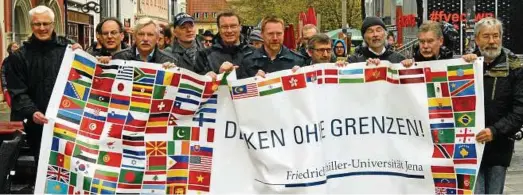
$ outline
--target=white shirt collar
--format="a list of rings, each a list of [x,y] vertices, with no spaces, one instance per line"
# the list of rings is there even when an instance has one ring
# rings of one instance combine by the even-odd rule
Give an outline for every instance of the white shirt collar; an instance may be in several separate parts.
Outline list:
[[[378,53],[374,52],[369,46],[368,50],[378,56],[379,56],[383,55],[386,51],[385,45],[380,53]]]

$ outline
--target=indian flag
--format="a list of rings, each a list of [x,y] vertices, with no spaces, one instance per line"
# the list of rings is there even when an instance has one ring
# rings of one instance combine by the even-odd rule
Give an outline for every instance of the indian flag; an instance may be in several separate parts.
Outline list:
[[[275,78],[263,81],[258,83],[258,90],[260,94],[260,96],[272,95],[273,94],[278,93],[283,91],[282,86],[281,80],[278,76],[278,78]]]

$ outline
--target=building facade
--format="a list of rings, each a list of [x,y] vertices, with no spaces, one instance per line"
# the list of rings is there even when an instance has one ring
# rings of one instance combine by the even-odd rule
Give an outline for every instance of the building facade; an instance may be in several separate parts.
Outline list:
[[[159,24],[163,26],[164,26],[168,25],[169,21],[169,4],[168,0],[138,0],[135,19],[139,19],[143,17],[148,17],[153,19]]]
[[[216,21],[217,15],[228,8],[227,1],[225,0],[187,0],[187,13],[193,16],[195,20],[196,24],[196,28],[201,35],[205,30],[210,30],[214,33],[218,32]]]
[[[85,49],[92,44],[95,39],[95,26],[99,23],[100,19],[100,5],[98,0],[67,0],[67,36],[71,39],[83,46]]]

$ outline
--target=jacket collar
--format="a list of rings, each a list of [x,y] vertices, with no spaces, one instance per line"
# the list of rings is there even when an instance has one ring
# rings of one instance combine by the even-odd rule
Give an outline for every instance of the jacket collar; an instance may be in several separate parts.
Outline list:
[[[282,46],[279,53],[277,54],[275,59],[292,60],[294,59],[289,55],[291,51],[286,47],[283,44]],[[260,47],[262,48],[257,49],[254,55],[254,58],[265,58],[269,59],[269,57],[266,53],[264,48],[265,46]]]
[[[172,47],[172,51],[175,53],[185,53],[186,51],[187,50],[193,48],[197,48],[198,46],[196,38],[192,43],[191,48],[185,48],[177,41],[175,41]]]
[[[158,49],[156,45],[152,52],[148,55],[147,60],[147,62],[150,62],[155,60],[158,52]],[[138,51],[135,44],[130,48],[130,50],[132,53],[134,58],[138,61],[142,61],[142,60],[139,55]]]

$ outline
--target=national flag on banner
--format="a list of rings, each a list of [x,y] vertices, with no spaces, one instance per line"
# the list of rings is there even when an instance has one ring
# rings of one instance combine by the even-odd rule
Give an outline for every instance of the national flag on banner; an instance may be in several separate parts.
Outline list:
[[[453,110],[456,112],[464,112],[475,111],[476,107],[476,97],[474,96],[468,96],[464,97],[453,97],[452,100]]]
[[[131,80],[115,79],[112,86],[111,91],[114,97],[114,95],[128,96],[126,97],[128,97],[132,95],[133,87],[133,83]]]
[[[143,180],[144,171],[136,171],[122,168],[120,171],[120,175],[119,180],[120,183],[139,184],[141,184]]]
[[[451,95],[454,96],[466,96],[475,95],[475,89],[474,80],[461,80],[463,81],[458,81],[450,82],[450,87]]]
[[[475,125],[475,112],[466,112],[462,113],[454,113],[454,117],[456,122],[456,127],[474,127]]]
[[[458,194],[461,195],[469,195],[473,194],[472,190],[468,190],[458,189]]]
[[[257,86],[255,83],[250,83],[250,84],[238,86],[235,86],[231,88],[232,94],[233,99],[241,99],[253,97],[257,97],[259,93]]]
[[[58,181],[52,180],[46,180],[45,191],[46,194],[68,194],[68,185],[64,183]]]
[[[155,85],[153,91],[153,96],[152,94],[153,99],[157,99],[164,100],[164,99],[173,100],[175,99],[178,92],[178,88],[176,87],[171,86],[167,86]]]
[[[69,183],[69,178],[70,172],[67,170],[61,167],[54,166],[50,165],[48,165],[47,168],[47,179],[53,180],[65,183]]]
[[[76,142],[76,144],[79,144],[90,149],[100,150],[99,149],[99,140],[100,136],[99,135],[88,133],[90,132],[79,131],[77,135]]]
[[[167,155],[167,142],[165,141],[150,141],[146,142],[146,152],[147,156],[163,156]]]
[[[169,140],[172,134],[168,134],[168,127],[166,126],[160,126],[158,127],[146,127],[145,134],[145,140],[149,141],[153,140],[160,141],[165,141]]]
[[[173,170],[168,170],[167,173],[167,184],[182,184],[186,185],[188,182],[189,173],[187,169],[175,169]]]
[[[95,76],[106,78],[110,78],[114,79],[118,73],[119,67],[118,65],[111,65],[97,64],[95,70]]]
[[[323,84],[323,74],[322,70],[317,70],[315,71],[307,72],[305,76],[306,76],[306,80],[308,83],[312,83]]]
[[[435,143],[441,144],[448,143],[450,144],[455,142],[455,133],[454,129],[450,128],[452,129],[435,129],[431,130],[433,141]]]
[[[145,150],[144,146],[129,146],[123,145],[122,148],[122,163],[121,167],[123,168],[135,170],[145,170],[146,161]]]
[[[92,181],[91,188],[91,193],[94,194],[115,194],[117,185],[117,183],[115,182],[106,181],[94,178]]]
[[[447,71],[445,66],[431,66],[433,67],[429,67],[425,68],[425,72],[426,82],[446,82],[447,80]]]
[[[167,164],[167,157],[165,156],[148,156],[147,159],[147,170],[166,170]]]
[[[449,98],[429,98],[428,100],[429,112],[430,114],[441,113],[450,113],[452,112],[451,99]]]
[[[167,185],[167,191],[166,189],[167,194],[187,194],[187,192],[186,185],[182,185],[174,184],[172,185]]]
[[[137,82],[133,83],[132,93],[132,97],[137,97],[149,99],[152,98],[153,92],[153,84],[148,84],[136,83]]]
[[[213,148],[211,147],[202,146],[197,144],[193,145],[191,145],[191,156],[205,156],[212,157],[213,153]]]
[[[448,83],[444,82],[436,82],[434,83],[427,83],[427,94],[429,98],[435,98],[450,97],[448,85]]]
[[[59,106],[59,109],[78,115],[82,115],[84,107],[85,107],[85,102],[82,101],[77,99],[66,96],[63,96]]]
[[[77,133],[77,129],[80,127],[78,126],[77,128],[73,127],[71,127],[64,125],[59,122],[55,122],[55,125],[53,131],[53,136],[66,140],[73,142],[75,141]]]
[[[145,68],[141,68],[135,67],[134,70],[134,80],[132,81],[147,84],[151,84],[151,85],[155,83],[156,71],[157,70]]]
[[[431,169],[432,173],[455,173],[454,166],[431,166]]]
[[[400,84],[422,83],[425,82],[425,81],[423,68],[416,68],[414,69],[408,69],[398,70],[399,76]]]
[[[382,80],[386,80],[387,78],[387,67],[378,67],[376,68],[369,68],[365,69],[365,82],[370,82]]]
[[[456,132],[455,136],[456,138],[456,143],[475,143],[475,134],[473,133],[471,128],[456,128]]]
[[[147,123],[147,127],[167,127],[168,123],[169,113],[153,113],[155,114],[150,114],[149,119]]]
[[[204,156],[190,156],[189,165],[189,169],[192,171],[198,171],[207,172],[211,172],[212,164],[212,157]]]
[[[339,70],[338,73],[338,79],[339,83],[363,83],[364,81],[365,76],[364,74],[364,70],[360,68],[361,69],[349,69]]]
[[[80,175],[91,178],[95,176],[94,175],[96,169],[96,165],[77,158],[72,157],[71,159],[73,171],[74,172],[78,173]]]
[[[190,140],[191,131],[191,127],[187,127],[175,126],[171,128],[173,128],[173,140]]]
[[[134,68],[131,66],[120,66],[118,70],[118,75],[117,73],[116,79],[118,79],[128,81],[133,81]]]
[[[455,144],[454,163],[457,164],[476,164],[477,162],[477,156],[475,144]]]
[[[110,101],[110,97],[111,97],[110,93],[97,90],[91,90],[91,91],[88,103],[89,102],[93,104],[105,107],[108,107]]]
[[[125,126],[123,131],[122,133],[123,145],[126,146],[145,146],[144,135],[145,137],[145,128],[140,127],[140,128],[129,126]]]
[[[64,155],[64,154],[51,151],[50,153],[49,164],[52,165],[64,168],[68,170],[70,170],[71,161],[71,157],[69,156]]]
[[[210,182],[211,174],[210,172],[194,171],[190,171],[189,174],[189,185],[193,185],[208,186],[206,187],[210,186]]]
[[[180,109],[191,111],[196,111],[198,108],[202,100],[201,95],[202,97],[201,91],[192,90],[190,89],[180,88],[178,91],[178,95],[175,99],[175,108]],[[185,85],[182,82],[181,86]]]
[[[67,111],[59,109],[57,115],[57,121],[63,124],[66,124],[71,127],[78,129],[80,124],[81,119],[82,119],[81,115],[77,115]]]
[[[98,158],[98,164],[113,167],[120,167],[122,159],[122,155],[121,153],[102,151],[100,151]]]
[[[207,84],[203,81],[201,81],[190,76],[185,74],[181,76],[181,78],[179,88],[182,89],[192,90],[192,91],[202,94],[205,88],[205,84]],[[201,97],[201,95],[200,96],[197,97]]]
[[[279,78],[275,78],[262,81],[257,83],[260,96],[265,96],[270,95],[284,91],[283,90],[281,80],[281,78],[277,77]]]
[[[154,171],[148,170],[150,171],[145,171],[145,173],[143,179],[143,184],[166,184],[167,176],[167,172],[166,170],[162,170]]]
[[[107,117],[107,122],[109,122],[117,124],[125,124],[127,116],[128,116],[129,112],[127,109],[125,110],[110,108],[109,108],[107,112],[108,112]]]
[[[90,148],[81,144],[77,142],[79,144],[76,144],[73,155],[73,157],[92,163],[96,163],[96,162],[98,155],[98,150],[96,149]]]
[[[130,98],[129,96],[125,96],[113,94],[112,95],[109,107],[111,108],[123,110],[128,110],[130,105]]]
[[[457,192],[455,188],[448,188],[436,187],[435,190],[435,194],[438,195],[448,195],[457,194]]]
[[[92,85],[92,89],[94,89],[107,92],[111,92],[113,86],[114,80],[113,78],[106,78],[96,77],[96,75],[93,79]]]
[[[142,194],[164,194],[166,190],[166,184],[143,184],[142,189]]]
[[[398,70],[394,69],[393,69],[389,67],[388,69],[387,67],[387,82],[395,84],[399,84],[399,77]]]
[[[155,100],[153,99],[151,103],[151,108],[150,112],[153,113],[170,113],[171,110],[173,105],[173,101],[169,99]]]
[[[51,150],[59,153],[64,154],[71,157],[74,149],[74,142],[67,141],[66,139],[61,139],[57,137],[53,137],[52,140]]]
[[[91,77],[94,73],[94,69],[95,69],[96,62],[79,55],[75,55],[74,60],[72,64],[72,67],[78,70],[80,70],[90,75]]]
[[[116,171],[119,170],[112,167],[100,166],[98,166],[98,167],[95,171],[95,173],[94,178],[113,182],[117,182],[118,180],[119,173],[114,171]],[[119,169],[119,164],[118,167]]]
[[[221,81],[215,81],[213,82],[205,82],[205,87],[202,94],[202,101],[204,101],[209,98],[213,95],[215,91],[217,91]]]
[[[68,81],[81,85],[86,87],[90,87],[92,82],[92,78],[93,76],[83,70],[75,69],[76,68],[71,68],[68,77]]]
[[[95,137],[91,137],[94,139],[99,139],[99,137],[101,134],[104,128],[104,123],[105,122],[94,119],[92,119],[85,117],[84,117],[80,126],[80,130],[86,133],[93,134],[94,134]]]
[[[179,85],[180,81],[181,75],[176,73],[168,72],[163,71],[159,70],[156,75],[155,84],[160,85],[168,86],[168,85],[177,87]]]
[[[142,191],[142,185],[140,184],[132,184],[122,183],[118,183],[116,193],[119,194],[140,194]]]
[[[434,114],[430,114],[429,116],[430,124],[430,128],[433,129],[439,129],[450,128],[454,128],[454,119],[452,113],[436,113]]]
[[[73,188],[74,194],[83,194],[84,191],[89,191],[91,186],[92,178],[86,177],[82,174],[81,173],[71,172],[70,175],[70,180],[69,184],[74,187]]]
[[[177,141],[168,141],[168,149],[167,151],[169,156],[174,155],[189,155],[190,153],[190,145],[189,141],[183,141],[179,140]]]
[[[453,188],[456,188],[457,184],[456,183],[456,179],[455,177],[453,178],[433,178],[435,187]]]
[[[214,129],[212,128],[208,128],[192,127],[191,138],[192,141],[207,142],[212,143],[214,140]]]
[[[67,96],[84,101],[87,101],[90,89],[91,88],[85,87],[87,86],[82,85],[72,82],[66,82],[66,85],[64,91],[64,95]]]
[[[448,77],[449,81],[462,80],[472,80],[474,79],[474,75],[473,64],[467,64],[465,65],[449,66],[447,67],[448,71]]]
[[[188,169],[189,165],[189,156],[168,156],[167,163],[167,167],[169,170],[176,169]]]
[[[98,106],[93,104],[90,104],[88,103],[84,110],[84,116],[90,118],[90,119],[94,119],[102,122],[106,120],[108,109],[107,107]]]
[[[122,144],[123,146],[122,136],[123,126],[119,124],[110,123],[106,123],[104,127],[104,129],[100,137],[100,143],[99,141],[100,150],[108,151],[113,152],[121,152]]]
[[[205,123],[209,123],[213,124],[216,123],[216,117],[217,109],[215,108],[201,108],[196,114],[196,115],[193,119],[194,122],[198,122],[198,126],[201,127],[203,127]]]
[[[285,91],[299,89],[304,88],[307,86],[306,83],[306,79],[304,74],[296,74],[292,75],[286,76],[281,77],[281,80],[284,92]]]
[[[476,170],[475,169],[461,168],[456,168],[457,180],[458,188],[461,189],[468,190],[472,190],[474,189],[475,181]]]
[[[146,113],[136,112],[130,111],[126,119],[126,123],[124,124],[138,127],[142,127],[146,126],[147,121],[149,116],[150,115]]]
[[[434,147],[433,158],[442,158],[451,159],[454,154],[454,144],[434,144]]]
[[[171,112],[172,112],[174,116],[177,116],[174,118],[179,118],[185,116],[192,116],[197,111],[198,107],[198,105],[195,105],[194,102],[190,103],[186,102],[185,103],[186,99],[181,99],[181,101],[175,101]]]
[[[324,77],[323,77],[325,85],[326,84],[337,84],[338,82],[338,73],[339,73],[338,69],[324,69]]]

